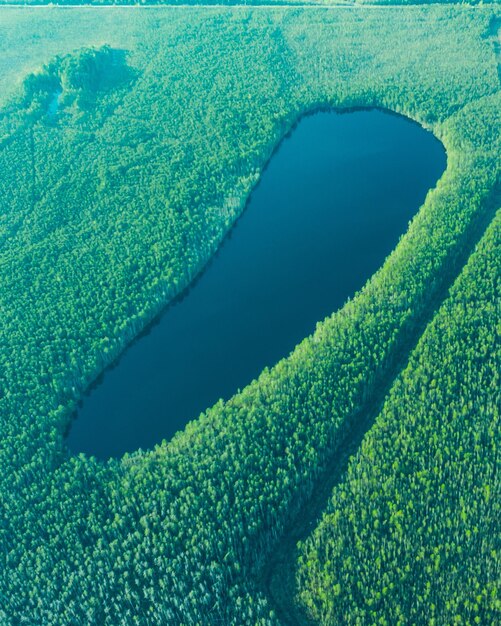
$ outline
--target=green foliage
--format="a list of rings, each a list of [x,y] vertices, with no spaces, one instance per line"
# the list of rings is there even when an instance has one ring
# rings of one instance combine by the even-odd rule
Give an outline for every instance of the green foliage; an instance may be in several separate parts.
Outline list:
[[[64,6],[68,5],[121,6],[135,5],[133,6],[191,5],[196,6],[200,5],[205,6],[218,5],[239,6],[266,5],[270,6],[277,5],[292,6],[297,5],[354,7],[368,5],[402,6],[409,5],[448,4],[480,5],[484,4],[497,3],[497,0],[463,0],[459,2],[455,0],[247,0],[124,0],[0,0],[0,4],[17,5],[59,5]]]
[[[61,85],[59,79],[48,71],[44,71],[37,74],[32,74],[27,77],[24,82],[24,91],[25,91],[23,104],[26,106],[33,106],[36,108],[43,108],[47,103],[53,93],[61,88]]]
[[[422,337],[408,365],[394,385],[382,411],[340,485],[335,490],[327,512],[315,532],[301,547],[297,577],[300,598],[320,624],[494,624],[499,613],[499,554],[500,482],[496,470],[500,432],[499,409],[500,371],[499,300],[501,272],[500,258],[501,212],[459,278],[447,300]]]
[[[53,115],[56,111],[51,111],[52,102],[62,96],[66,107],[75,101],[80,109],[89,108],[95,101],[97,96],[102,92],[123,86],[133,78],[133,71],[126,64],[124,51],[111,49],[108,45],[95,50],[89,49],[68,57],[57,59],[40,71],[29,75],[24,81],[24,97],[22,101],[22,106],[30,110],[31,115]]]
[[[32,43],[47,76],[31,93],[62,92],[55,111],[46,106],[34,117],[26,89],[8,97],[0,118],[1,285],[1,327],[0,550],[7,566],[0,568],[0,620],[5,623],[70,624],[270,624],[276,622],[265,595],[258,588],[260,569],[293,514],[304,501],[343,432],[405,352],[407,344],[461,266],[482,221],[490,217],[492,190],[499,176],[499,88],[491,40],[486,37],[492,11],[435,7],[392,10],[280,10],[217,9],[64,11],[8,10],[8,40],[0,59],[10,80],[35,60],[23,51],[16,67],[9,48]],[[404,113],[428,126],[443,140],[448,152],[448,169],[392,255],[361,292],[285,359],[225,404],[217,404],[168,443],[103,464],[82,456],[70,457],[63,440],[74,407],[86,387],[167,302],[182,290],[208,261],[242,208],[273,148],[302,112],[324,106],[382,106]],[[107,81],[113,51],[126,48],[117,80]],[[86,37],[96,48],[66,56],[79,40]]]

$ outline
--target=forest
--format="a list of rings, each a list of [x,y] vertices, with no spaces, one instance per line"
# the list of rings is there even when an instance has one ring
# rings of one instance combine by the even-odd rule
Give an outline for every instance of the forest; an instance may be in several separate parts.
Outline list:
[[[500,359],[498,334],[500,274],[499,245],[501,236],[499,213],[451,290],[450,295],[424,333],[409,362],[395,382],[382,410],[341,482],[335,488],[327,512],[312,536],[299,547],[297,586],[301,603],[311,611],[317,623],[438,624],[495,624],[499,613],[498,537],[500,515],[499,481],[495,479],[500,428],[499,419]]]
[[[432,6],[341,10],[291,7],[128,10],[0,8],[0,265],[4,274],[0,291],[0,550],[0,622],[10,625],[178,625],[369,624],[494,624],[499,613],[499,482],[496,453],[499,442],[499,242],[501,99],[497,59],[500,6]],[[241,212],[275,146],[303,113],[323,109],[381,108],[407,116],[438,136],[447,151],[447,169],[382,267],[343,307],[326,319],[287,356],[226,402],[220,401],[168,441],[106,462],[69,452],[64,442],[74,410],[86,389],[124,348],[206,265]],[[291,551],[273,564],[350,435],[363,427],[361,447],[332,484],[322,517]],[[277,591],[270,579],[290,581]]]
[[[38,6],[46,5],[77,6],[87,5],[100,6],[158,6],[167,5],[171,6],[180,5],[204,6],[219,5],[238,6],[242,5],[249,6],[255,5],[262,6],[271,6],[275,5],[290,6],[298,5],[305,6],[337,6],[354,7],[366,5],[398,6],[426,4],[458,4],[457,0],[402,0],[248,0],[244,3],[240,0],[0,0],[0,4]],[[474,6],[484,4],[497,4],[497,0],[462,0],[461,4],[469,4]]]

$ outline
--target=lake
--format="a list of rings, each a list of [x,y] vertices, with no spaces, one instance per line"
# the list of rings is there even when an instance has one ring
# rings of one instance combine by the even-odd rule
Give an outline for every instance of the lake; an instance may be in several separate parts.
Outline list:
[[[102,382],[85,397],[66,441],[72,453],[84,452],[103,459],[140,448],[147,449],[168,438],[220,398],[227,399],[258,376],[261,370],[288,355],[297,343],[314,331],[315,324],[342,306],[382,264],[446,167],[445,149],[433,135],[408,119],[377,110],[369,110],[346,113],[322,112],[304,117],[275,153],[250,198],[245,211],[211,263],[184,299],[167,308],[156,325],[126,350],[115,367],[105,372]]]

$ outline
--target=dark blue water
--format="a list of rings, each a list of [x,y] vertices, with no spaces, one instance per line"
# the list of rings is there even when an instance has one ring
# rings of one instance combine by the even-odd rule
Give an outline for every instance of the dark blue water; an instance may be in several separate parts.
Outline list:
[[[255,378],[265,366],[272,366],[315,328],[315,324],[340,307],[379,268],[445,168],[446,158],[442,145],[432,135],[407,119],[378,111],[361,111],[348,114],[320,113],[304,118],[275,154],[252,195],[245,212],[211,264],[184,300],[166,310],[159,324],[127,350],[116,367],[106,372],[102,383],[85,399],[66,441],[74,453],[82,451],[103,458],[150,447],[173,434],[220,398],[228,398]]]

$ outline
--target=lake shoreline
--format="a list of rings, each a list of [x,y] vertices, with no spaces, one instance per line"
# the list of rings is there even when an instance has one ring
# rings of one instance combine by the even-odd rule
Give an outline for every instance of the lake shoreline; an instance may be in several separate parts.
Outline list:
[[[106,380],[106,374],[115,370],[138,342],[151,334],[153,330],[159,326],[167,313],[183,302],[212,267],[215,261],[219,258],[224,246],[232,237],[242,218],[247,214],[247,210],[257,192],[259,194],[260,185],[271,163],[284,144],[294,133],[303,120],[323,114],[333,114],[341,118],[350,113],[375,112],[388,116],[399,118],[406,122],[411,122],[422,129],[422,125],[404,115],[377,107],[357,106],[341,108],[333,107],[323,103],[310,108],[287,122],[283,124],[279,140],[270,151],[262,168],[258,168],[259,176],[247,195],[241,198],[240,204],[243,208],[221,240],[215,251],[204,264],[185,288],[165,305],[125,347],[120,353],[92,382],[81,397],[75,409],[71,414],[71,419],[66,430],[65,437],[69,435],[75,419],[80,419],[80,412],[85,405],[86,401]],[[286,354],[282,353],[278,360],[285,357],[294,349],[294,345]],[[201,409],[201,413],[210,408],[210,404]],[[247,380],[247,385],[258,376],[259,371],[251,380]],[[191,419],[196,419],[200,412],[195,415],[191,415]],[[317,316],[316,321],[320,320],[323,316]],[[275,363],[269,363],[268,367],[272,367]],[[332,314],[337,308],[328,313]]]

